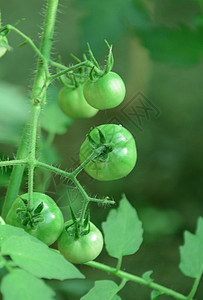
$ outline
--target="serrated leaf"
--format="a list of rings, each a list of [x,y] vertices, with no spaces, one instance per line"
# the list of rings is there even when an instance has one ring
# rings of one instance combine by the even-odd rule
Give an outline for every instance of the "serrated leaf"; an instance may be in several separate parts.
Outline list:
[[[81,298],[81,300],[96,300],[94,299],[101,300],[110,300],[114,299],[115,300],[119,299],[116,294],[117,294],[118,290],[118,286],[115,282],[108,280],[102,280],[100,281],[96,281],[94,286],[86,295]]]
[[[120,205],[118,209],[112,209],[107,217],[107,221],[102,223],[102,226],[104,233],[106,249],[110,256],[117,258],[119,258],[124,255],[130,255],[135,253],[139,248],[143,240],[143,231],[141,222],[138,217],[135,208],[134,209],[123,194],[122,200],[120,201]]]
[[[44,112],[42,113],[41,122],[41,127],[45,130],[51,133],[56,134],[64,134],[67,130],[67,128],[71,126],[73,122],[74,121],[63,113],[58,105],[57,99],[58,95],[59,89],[53,86],[49,86],[51,87],[48,90],[47,99],[47,103]]]
[[[5,300],[45,300],[43,299],[49,300],[53,300],[55,295],[55,292],[49,287],[45,284],[43,280],[40,279],[35,277],[29,273],[23,270],[18,269],[14,269],[14,270],[3,278],[1,284],[1,291]]]
[[[193,234],[187,231],[184,232],[184,245],[180,247],[180,256],[181,260],[179,265],[180,269],[184,275],[194,278],[197,278],[203,270],[203,219],[201,216],[198,220],[196,232],[197,233]]]
[[[36,276],[42,278],[63,280],[73,278],[84,278],[84,277],[77,268],[66,260],[63,256],[47,246],[43,242],[39,243],[34,240],[38,239],[31,239],[29,235],[25,235],[23,236],[12,236],[8,239],[2,243],[2,247],[1,252],[4,255],[9,255],[16,264],[17,265],[22,268]]]
[[[151,300],[155,300],[158,299],[162,294],[163,296],[163,292],[157,291],[158,290],[153,290],[151,293],[150,298]]]
[[[146,271],[142,276],[143,280],[144,279],[149,283],[154,281],[155,280],[151,278],[151,276],[153,272],[151,269],[150,271]]]

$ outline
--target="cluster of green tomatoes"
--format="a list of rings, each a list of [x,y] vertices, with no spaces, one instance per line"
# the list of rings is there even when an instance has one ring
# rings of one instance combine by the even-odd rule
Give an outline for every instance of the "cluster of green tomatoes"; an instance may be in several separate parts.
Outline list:
[[[33,207],[29,209],[28,202],[29,197],[28,193],[19,196],[14,202],[6,218],[6,223],[15,226],[20,227],[48,245],[52,244],[57,240],[58,249],[65,258],[72,263],[79,264],[93,260],[101,253],[103,246],[103,237],[101,231],[88,219],[88,213],[82,223],[72,214],[72,219],[64,224],[63,214],[53,199],[43,193],[33,192]],[[84,168],[89,175],[94,178],[102,181],[115,180],[123,177],[129,174],[135,165],[137,157],[136,147],[134,139],[130,132],[122,126],[114,124],[105,124],[97,127],[90,131],[87,136],[80,149],[80,159],[82,164],[93,154],[94,158],[87,163]],[[104,149],[99,152],[98,149]]]
[[[14,202],[6,218],[6,223],[22,228],[29,233],[48,245],[51,245],[57,241],[58,249],[65,258],[72,263],[84,263],[95,259],[101,253],[103,246],[103,237],[101,231],[90,221],[88,213],[83,220],[77,219],[71,209],[72,219],[65,223],[63,216],[61,211],[53,199],[43,193],[33,192],[32,197],[32,207],[30,207],[28,193],[19,196]],[[136,164],[137,156],[135,141],[132,135],[127,129],[120,125],[114,124],[105,124],[92,129],[88,134],[80,149],[80,160],[84,169],[89,175],[95,179],[103,181],[117,180],[129,174]],[[119,75],[111,71],[113,59],[110,48],[110,53],[107,66],[104,72],[94,72],[94,66],[88,77],[83,78],[84,72],[83,67],[80,74],[71,74],[72,85],[66,82],[65,86],[59,91],[58,102],[60,107],[65,114],[74,119],[88,118],[92,117],[100,110],[109,109],[118,106],[123,100],[125,96],[125,84]],[[0,56],[4,54],[6,49],[1,48]],[[76,80],[76,76],[81,75],[81,78]]]

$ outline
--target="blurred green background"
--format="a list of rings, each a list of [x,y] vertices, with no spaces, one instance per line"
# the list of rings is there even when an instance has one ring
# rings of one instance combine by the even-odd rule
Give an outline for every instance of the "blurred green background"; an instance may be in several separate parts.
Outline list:
[[[60,54],[65,65],[73,64],[70,52],[80,57],[86,49],[86,42],[89,42],[94,53],[101,65],[105,65],[107,50],[104,39],[113,44],[115,64],[114,69],[124,80],[127,90],[125,101],[117,108],[107,111],[101,111],[92,119],[72,122],[65,115],[54,118],[53,111],[57,110],[56,101],[60,85],[57,81],[49,90],[48,97],[49,103],[42,116],[43,150],[41,158],[53,164],[60,164],[61,168],[70,169],[77,165],[79,148],[91,126],[106,123],[120,123],[132,132],[136,140],[138,152],[138,163],[130,175],[123,179],[111,182],[98,182],[81,173],[80,180],[90,194],[99,196],[110,195],[118,203],[123,191],[131,203],[137,210],[145,230],[143,245],[136,255],[123,258],[123,269],[141,276],[146,270],[154,270],[154,277],[157,282],[187,294],[193,281],[184,277],[178,269],[179,259],[179,247],[183,242],[183,230],[195,231],[197,219],[202,213],[202,192],[203,170],[202,157],[203,103],[202,99],[203,91],[203,19],[202,15],[203,5],[201,0],[162,0],[152,1],[124,0],[106,0],[100,1],[86,0],[68,1],[62,0],[59,7],[52,53],[54,59]],[[12,157],[16,150],[29,109],[28,100],[35,72],[37,58],[28,45],[17,47],[23,40],[12,32],[9,36],[9,44],[14,48],[0,60],[0,158]],[[28,35],[39,45],[39,37],[46,5],[45,1],[6,0],[1,2],[2,24],[13,24],[24,16],[25,20],[19,24],[18,28]],[[37,171],[35,190],[44,191],[54,198],[63,211],[66,218],[69,218],[69,202],[78,211],[81,206],[81,199],[76,190],[66,182],[46,172]],[[53,282],[52,284],[57,291],[57,299],[78,299],[92,284],[92,280],[107,279],[114,278],[108,274],[81,266],[79,268],[88,276],[88,281]],[[118,294],[125,300],[149,300],[149,289],[128,282],[126,288]],[[108,213],[109,207],[105,208],[91,204],[91,218],[100,228]],[[2,205],[11,170],[0,174],[1,195]],[[108,257],[104,251],[97,260],[115,267],[116,261]],[[196,299],[203,299],[203,294],[200,287]],[[26,176],[21,190],[26,189]],[[54,138],[52,147],[46,146]],[[171,299],[163,295],[160,299]]]

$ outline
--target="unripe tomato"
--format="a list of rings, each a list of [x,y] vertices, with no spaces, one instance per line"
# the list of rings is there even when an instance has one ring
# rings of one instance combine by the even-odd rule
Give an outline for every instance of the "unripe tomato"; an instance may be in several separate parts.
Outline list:
[[[98,180],[104,181],[115,180],[123,177],[129,174],[135,166],[137,158],[137,153],[135,141],[131,133],[125,128],[120,125],[112,124],[104,124],[106,125],[101,125],[95,128],[90,132],[90,136],[93,141],[100,147],[102,144],[105,145],[111,149],[111,151],[107,153],[107,155],[95,158],[95,159],[87,164],[84,169],[90,176]],[[96,149],[92,145],[88,137],[87,137],[81,146],[80,151],[80,160],[82,164],[92,153]],[[104,136],[105,142],[101,144],[100,138],[99,129]]]
[[[61,211],[53,199],[46,195],[42,193],[34,192],[33,195],[33,204],[34,208],[33,209],[32,217],[29,221],[29,216],[27,217],[25,201],[28,200],[28,193],[22,195],[17,198],[10,209],[6,218],[6,223],[18,227],[23,228],[25,231],[34,236],[48,245],[50,245],[55,242],[61,233],[63,229],[64,221],[63,216]],[[43,202],[43,207],[40,213],[40,217],[43,221],[37,222],[38,215],[33,211]],[[24,214],[25,218],[23,220],[21,216]],[[30,226],[35,223],[36,219],[36,226]]]
[[[98,78],[94,80],[89,79],[84,85],[84,95],[87,102],[92,106],[96,108],[101,110],[113,108],[119,105],[124,99],[126,91],[125,85],[123,81],[120,76],[116,73],[112,72],[109,72],[103,76]]]
[[[98,111],[98,110],[88,104],[83,94],[83,85],[81,85],[76,88],[73,88],[65,87],[60,90],[58,97],[58,102],[60,107],[65,114],[70,117],[74,119],[78,119],[89,118],[93,117]]]
[[[103,237],[99,229],[90,221],[90,228],[89,233],[82,235],[77,239],[75,239],[74,224],[73,226],[66,228],[74,221],[70,220],[67,223],[66,221],[63,231],[58,240],[58,248],[61,254],[70,262],[76,264],[81,264],[93,260],[99,255],[102,250],[103,246]]]

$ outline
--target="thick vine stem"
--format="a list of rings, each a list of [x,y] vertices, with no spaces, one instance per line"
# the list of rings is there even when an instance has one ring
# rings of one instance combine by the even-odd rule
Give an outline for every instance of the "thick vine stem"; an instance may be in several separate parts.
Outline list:
[[[47,61],[49,60],[55,23],[57,8],[58,4],[58,0],[47,0],[47,9],[45,18],[44,29],[42,37],[40,51],[38,63],[37,67],[37,71],[32,91],[31,98],[33,100],[33,115],[31,124],[29,124],[31,129],[30,134],[30,143],[28,159],[29,171],[29,193],[31,196],[33,187],[33,178],[32,174],[34,170],[35,158],[35,151],[32,146],[36,145],[37,126],[38,120],[40,113],[41,107],[40,103],[36,105],[38,99],[38,95],[41,95],[42,103],[45,101],[44,93],[41,92],[46,85],[47,75]],[[3,212],[2,213],[3,217],[6,217],[7,214],[18,193],[22,179],[22,177],[24,170],[22,167],[17,166],[14,167],[9,185],[6,198],[4,202]],[[25,153],[23,145],[27,143],[27,138],[24,134],[19,150],[20,148],[21,150],[19,154],[18,159],[22,159],[26,157],[27,153],[27,144],[26,147],[26,155]],[[15,30],[19,34],[29,42],[35,49],[35,45],[33,45],[27,37]],[[13,189],[12,184],[15,184]],[[17,168],[18,172],[14,170]]]
[[[9,210],[12,205],[18,194],[25,168],[25,164],[21,165],[14,165],[11,175],[10,179],[9,184],[3,206],[2,213],[3,218],[5,219],[7,215]],[[29,134],[30,128],[28,123],[25,127],[20,145],[18,149],[17,156],[17,161],[18,161],[27,157],[28,153],[28,144]]]
[[[158,284],[153,282],[149,282],[144,279],[141,277],[122,271],[121,270],[117,271],[115,270],[117,269],[108,266],[104,264],[95,261],[91,261],[84,264],[86,265],[95,268],[99,269],[112,274],[123,279],[127,279],[126,280],[135,282],[139,284],[147,286],[152,289],[162,292],[167,295],[171,296],[176,299],[182,300],[186,300],[189,299],[185,296],[175,291]]]

